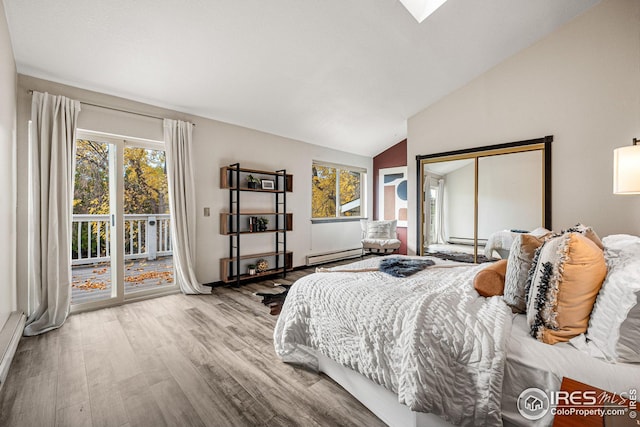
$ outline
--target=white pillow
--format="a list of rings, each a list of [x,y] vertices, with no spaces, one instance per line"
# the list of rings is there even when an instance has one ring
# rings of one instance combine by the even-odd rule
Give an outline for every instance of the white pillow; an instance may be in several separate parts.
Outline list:
[[[361,228],[363,232],[365,238],[370,239],[395,239],[397,235],[396,228],[397,230],[397,220],[371,221],[373,220],[360,220]]]
[[[604,355],[609,361],[640,363],[640,237],[628,235],[612,235],[605,237],[602,241],[604,245],[608,272],[591,314],[587,337]]]

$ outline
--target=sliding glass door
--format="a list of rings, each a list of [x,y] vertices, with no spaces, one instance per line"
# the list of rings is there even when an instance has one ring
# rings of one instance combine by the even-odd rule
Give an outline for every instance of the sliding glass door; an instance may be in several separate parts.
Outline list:
[[[113,240],[111,222],[112,202],[110,181],[112,166],[110,160],[111,151],[116,148],[111,144],[89,139],[78,139],[76,149],[76,162],[72,230],[72,304],[104,301],[112,298],[114,275],[111,252]]]
[[[88,131],[79,131],[77,143],[72,242],[72,311],[93,309],[160,294],[171,292],[175,290],[170,230],[169,209],[164,144],[160,142],[118,136]]]
[[[173,262],[171,248],[168,192],[166,172],[165,150],[128,145],[124,149],[124,252],[125,256],[124,287],[125,295],[173,286]]]

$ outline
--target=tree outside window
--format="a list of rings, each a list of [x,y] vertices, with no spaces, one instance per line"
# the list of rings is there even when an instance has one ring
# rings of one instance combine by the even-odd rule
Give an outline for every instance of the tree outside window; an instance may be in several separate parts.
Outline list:
[[[330,218],[361,217],[364,211],[363,206],[362,181],[365,174],[357,168],[341,167],[318,163],[314,163],[312,169],[312,218],[317,219]]]
[[[128,147],[124,153],[124,187],[125,214],[169,214],[168,189],[166,174],[166,153],[162,150],[155,150],[138,147]],[[78,140],[76,144],[76,157],[75,180],[73,207],[73,214],[110,214],[108,177],[109,173],[109,144],[87,140]]]

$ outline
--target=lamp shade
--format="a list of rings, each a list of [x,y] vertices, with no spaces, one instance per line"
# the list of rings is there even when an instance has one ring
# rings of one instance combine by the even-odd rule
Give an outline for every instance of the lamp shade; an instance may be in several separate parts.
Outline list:
[[[633,145],[618,148],[614,150],[614,194],[640,194],[640,145]]]

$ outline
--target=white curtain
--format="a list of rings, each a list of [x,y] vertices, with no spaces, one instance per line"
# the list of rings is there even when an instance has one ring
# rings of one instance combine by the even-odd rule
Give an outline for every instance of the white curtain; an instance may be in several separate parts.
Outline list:
[[[183,293],[188,294],[196,294],[211,293],[211,287],[201,285],[195,276],[194,264],[196,253],[196,216],[195,193],[192,163],[192,124],[183,121],[164,119],[164,137],[167,157],[167,169],[171,222],[171,232],[176,281]]]
[[[431,242],[432,244],[432,237],[430,232],[431,228],[431,182],[432,178],[431,174],[427,173],[424,180],[423,184],[424,204],[423,209],[424,213],[423,228],[423,243],[425,251]]]
[[[73,191],[75,164],[75,132],[78,114],[81,108],[80,102],[63,97],[33,91],[31,121],[29,133],[29,183],[28,196],[29,204],[28,219],[29,227],[28,250],[28,285],[29,301],[27,325],[24,330],[24,336],[37,335],[59,327],[63,324],[69,313],[71,294],[71,232]]]
[[[444,194],[444,186],[445,182],[444,178],[438,180],[438,192],[437,205],[436,212],[437,210],[436,229],[436,239],[438,243],[444,244],[447,242],[447,238],[445,230]]]

